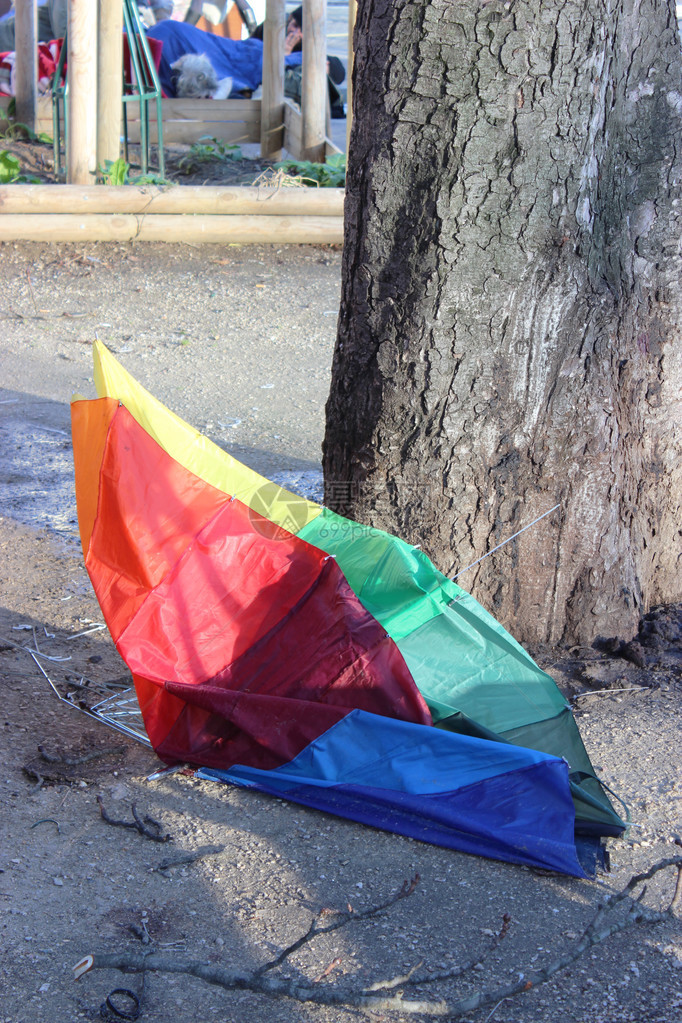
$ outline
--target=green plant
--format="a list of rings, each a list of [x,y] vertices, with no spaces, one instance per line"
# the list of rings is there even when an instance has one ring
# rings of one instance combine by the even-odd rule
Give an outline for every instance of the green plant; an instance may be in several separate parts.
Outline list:
[[[102,183],[114,186],[133,184],[137,185],[152,184],[162,185],[169,184],[168,179],[161,175],[150,173],[143,173],[137,174],[131,173],[131,166],[122,157],[114,161],[106,160],[104,166],[98,169],[99,177]]]
[[[8,141],[25,140],[33,142],[39,142],[51,145],[53,141],[51,136],[44,132],[36,133],[25,124],[20,122],[10,121],[6,125],[0,132],[0,138]]]
[[[130,166],[122,157],[114,161],[106,160],[103,167],[99,167],[99,175],[103,183],[114,186],[123,185],[129,183],[129,174]]]
[[[151,173],[136,175],[131,179],[131,183],[138,185],[167,185],[171,184],[170,180],[163,175]]]
[[[192,144],[187,155],[181,158],[178,163],[178,169],[187,174],[191,173],[202,163],[213,161],[223,161],[238,160],[242,159],[242,152],[239,146],[226,143],[222,140],[208,136],[202,136],[197,142]]]
[[[19,183],[39,183],[40,179],[34,176],[29,176],[21,173],[20,163],[17,157],[13,154],[5,150],[0,151],[0,184]]]
[[[343,187],[345,183],[346,163],[345,154],[335,154],[326,158],[325,163],[318,163],[307,161],[287,160],[275,164],[275,168],[283,170],[287,174],[293,177],[299,177],[304,185],[311,187]]]
[[[4,184],[10,183],[16,181],[20,175],[20,164],[18,158],[5,150],[0,153],[0,182]]]

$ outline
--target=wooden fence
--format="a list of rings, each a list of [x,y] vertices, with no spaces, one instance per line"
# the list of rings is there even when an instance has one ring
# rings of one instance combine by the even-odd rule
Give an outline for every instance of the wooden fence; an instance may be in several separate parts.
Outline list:
[[[343,240],[343,189],[338,189],[184,186],[119,186],[31,185],[0,185],[0,241],[118,241],[127,240],[202,243],[298,243],[341,244]]]
[[[106,39],[113,33],[92,33],[92,13],[100,25],[115,22],[121,0],[70,0],[68,119],[79,126],[75,139],[71,130],[67,158],[67,184],[38,186],[12,185],[0,187],[0,240],[49,240],[53,241],[135,239],[154,241],[221,242],[295,242],[342,243],[343,233],[343,190],[334,189],[251,189],[176,186],[163,189],[94,185],[96,169],[105,163],[99,155],[121,153],[121,92],[112,99],[107,88],[106,104],[85,93],[112,62]],[[326,0],[304,0],[303,96],[300,109],[284,97],[284,0],[267,0],[264,46],[262,99],[199,100],[169,99],[162,100],[163,144],[191,144],[206,136],[234,144],[259,143],[263,157],[278,159],[284,149],[293,158],[323,161],[330,154],[340,152],[326,135],[328,104],[324,41],[326,37]],[[18,76],[17,108],[34,131],[53,135],[52,98],[37,96],[34,71]],[[26,14],[29,7],[35,12],[35,0],[17,1],[17,66],[35,68],[35,20]],[[127,139],[133,143],[140,141],[139,107],[129,103],[127,109]],[[157,139],[155,103],[149,104],[150,138]],[[90,66],[83,67],[87,39],[93,52]],[[0,123],[10,101],[0,98]],[[118,48],[113,59],[120,61]]]

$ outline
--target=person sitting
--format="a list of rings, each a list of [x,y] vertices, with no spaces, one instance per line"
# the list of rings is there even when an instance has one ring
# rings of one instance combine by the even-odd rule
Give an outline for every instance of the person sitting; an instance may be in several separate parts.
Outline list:
[[[345,80],[345,69],[340,59],[335,56],[327,56],[327,65],[328,84],[331,113],[332,118],[341,118],[345,116],[342,97],[337,87]],[[303,19],[303,9],[300,5],[290,13],[287,19],[285,29],[285,54],[302,52],[303,33],[302,29]],[[292,99],[300,105],[302,88],[302,65],[292,65],[285,69],[284,91],[286,96]],[[263,24],[260,23],[250,37],[263,39]]]
[[[172,66],[187,55],[204,55],[210,62],[218,80],[232,78],[231,96],[250,94],[261,84],[263,55],[262,24],[248,39],[236,40],[203,31],[188,23],[167,19],[147,29],[147,36],[163,43],[159,69],[159,77],[165,96],[177,97],[177,77]],[[302,10],[299,6],[289,17],[286,28],[285,51],[285,95],[300,103],[301,94],[302,36]],[[336,116],[343,116],[341,98],[336,86],[346,77],[343,65],[338,58],[332,57],[328,59],[328,79],[330,87],[330,103]]]

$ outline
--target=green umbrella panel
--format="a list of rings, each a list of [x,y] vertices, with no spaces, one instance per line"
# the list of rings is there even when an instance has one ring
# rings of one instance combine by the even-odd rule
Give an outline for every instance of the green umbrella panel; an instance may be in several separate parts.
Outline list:
[[[476,600],[440,572],[422,551],[383,531],[358,524],[327,509],[298,531],[299,537],[335,556],[347,579],[362,602],[396,642],[439,728],[510,742],[563,757],[569,764],[578,830],[619,835],[625,825],[612,806],[592,766],[571,710],[551,677],[536,665],[530,656]]]

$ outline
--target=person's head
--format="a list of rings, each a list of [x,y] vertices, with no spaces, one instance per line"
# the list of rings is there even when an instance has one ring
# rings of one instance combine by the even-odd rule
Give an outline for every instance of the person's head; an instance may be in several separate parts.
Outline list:
[[[157,22],[171,18],[174,10],[174,4],[173,0],[151,0],[150,5],[156,21]]]
[[[297,6],[287,17],[285,21],[285,36],[292,34],[297,36],[296,48],[300,50],[300,40],[302,36],[302,6]],[[254,30],[252,34],[252,38],[263,39],[263,31],[264,23],[260,23]],[[286,51],[291,53],[291,47]]]
[[[289,15],[286,22],[286,29],[288,33],[290,25],[294,24],[302,31],[303,22],[302,21],[302,6],[297,6]]]
[[[286,22],[285,37],[285,53],[288,54],[302,50],[302,41],[303,37],[302,30],[302,8],[300,6],[289,14]]]

